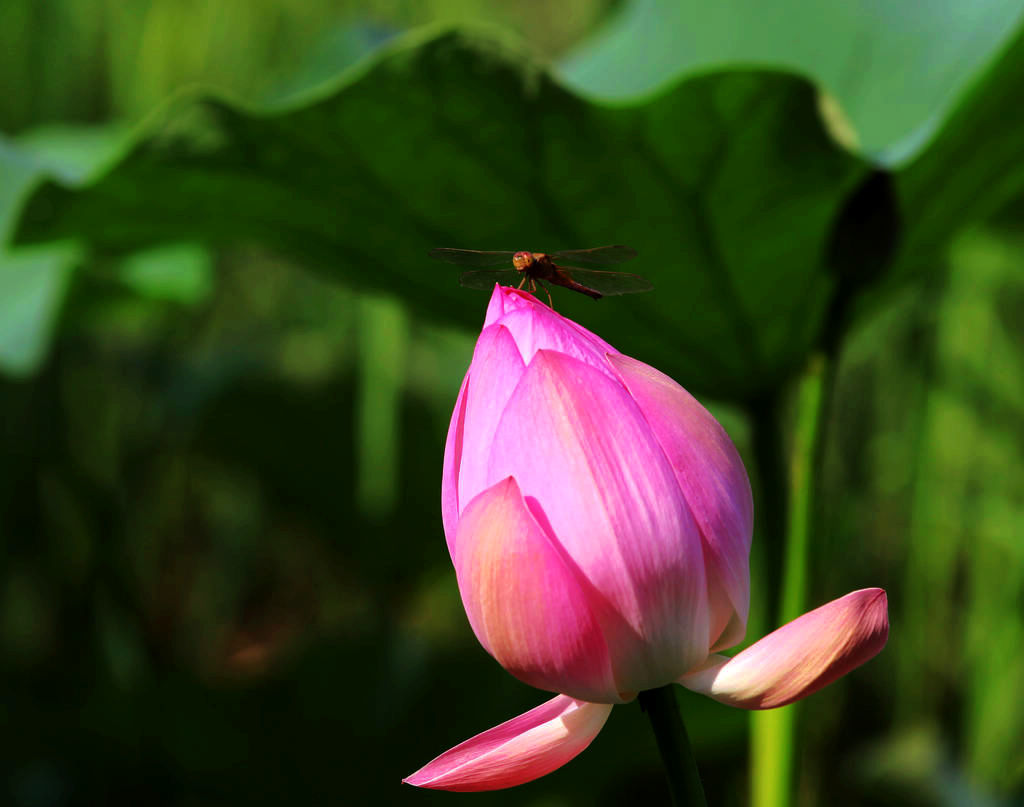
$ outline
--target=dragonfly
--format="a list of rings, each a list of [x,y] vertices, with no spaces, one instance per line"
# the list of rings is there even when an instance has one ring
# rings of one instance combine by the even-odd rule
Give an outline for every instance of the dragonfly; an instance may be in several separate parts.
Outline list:
[[[551,296],[544,283],[566,288],[597,300],[605,296],[649,291],[654,287],[647,279],[635,274],[586,268],[569,264],[582,264],[593,267],[615,265],[636,257],[637,252],[628,246],[611,245],[577,250],[566,250],[550,253],[523,251],[486,251],[450,248],[437,248],[430,250],[429,255],[435,259],[463,266],[482,267],[497,267],[504,264],[503,268],[481,268],[464,271],[460,277],[460,285],[469,288],[488,290],[496,283],[508,286],[518,283],[518,288],[526,287],[530,292],[536,292],[537,286],[543,288],[551,303]]]

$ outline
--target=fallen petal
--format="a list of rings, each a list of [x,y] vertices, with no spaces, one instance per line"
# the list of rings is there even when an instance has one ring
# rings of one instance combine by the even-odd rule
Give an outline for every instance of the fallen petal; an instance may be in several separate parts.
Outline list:
[[[465,741],[439,756],[403,781],[408,784],[426,788],[468,792],[502,789],[529,782],[555,770],[570,761],[587,747],[602,728],[611,710],[611,705],[590,703],[560,695],[530,711]]]
[[[885,645],[889,631],[886,592],[878,587],[855,591],[803,615],[766,636],[734,657],[712,656],[706,664],[678,679],[682,685],[728,705],[749,709],[767,709],[782,706],[804,698],[836,680],[875,656]]]

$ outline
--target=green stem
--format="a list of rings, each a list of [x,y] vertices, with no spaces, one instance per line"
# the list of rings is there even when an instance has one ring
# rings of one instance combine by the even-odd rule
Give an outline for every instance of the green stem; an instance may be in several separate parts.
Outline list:
[[[667,774],[672,802],[677,807],[706,807],[706,801],[698,770],[676,699],[675,685],[671,684],[659,688],[640,692],[637,699],[641,707],[647,714],[654,732],[661,757]]]
[[[408,333],[408,319],[404,309],[395,299],[365,296],[359,300],[360,337],[358,396],[356,414],[356,429],[358,452],[356,501],[362,514],[372,519],[382,519],[394,512],[398,498],[398,448],[400,444],[400,419],[405,366],[394,358],[407,353]]]
[[[805,610],[810,553],[810,534],[815,513],[816,497],[821,470],[821,440],[824,423],[824,410],[826,405],[825,380],[831,378],[830,363],[824,356],[815,356],[799,385],[793,443],[790,452],[789,474],[790,494],[790,512],[788,520],[782,594],[779,609],[779,620],[782,625],[798,616]]]
[[[773,502],[768,514],[775,517],[763,527],[770,536],[785,535],[780,556],[769,557],[769,566],[778,570],[781,563],[781,585],[775,623],[784,624],[800,615],[806,607],[811,527],[815,509],[815,495],[821,471],[823,432],[833,379],[834,359],[816,355],[800,383],[796,403],[793,439],[787,464],[782,449],[779,420],[755,419],[755,428],[775,429],[775,436],[762,436],[760,444],[772,447],[773,451],[756,454],[763,492],[778,487],[781,481],[787,482],[783,501],[789,504],[780,511]],[[792,804],[797,705],[753,713],[751,721],[751,804],[755,807],[785,807]],[[779,551],[778,545],[770,548]]]

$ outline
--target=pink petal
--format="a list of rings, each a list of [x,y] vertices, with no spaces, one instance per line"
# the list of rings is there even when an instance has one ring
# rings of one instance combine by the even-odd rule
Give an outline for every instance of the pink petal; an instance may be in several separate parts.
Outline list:
[[[539,306],[548,307],[527,291],[514,288],[497,286],[490,300],[485,318],[485,327],[489,326],[498,322],[504,314],[515,310]]]
[[[885,645],[888,635],[887,597],[883,589],[870,588],[855,591],[803,615],[763,638],[734,657],[713,656],[703,667],[678,679],[682,685],[729,705],[747,709],[765,709],[779,707],[806,697],[851,671],[876,655]]]
[[[520,291],[505,289],[503,301],[503,313],[497,321],[510,330],[525,363],[529,363],[538,350],[555,350],[583,361],[604,373],[608,373],[608,367],[604,360],[604,354],[617,352],[606,342],[576,323],[562,316],[532,296]]]
[[[530,711],[476,736],[442,754],[403,781],[419,787],[466,792],[502,789],[529,782],[563,766],[586,748],[602,728],[611,710],[611,705],[588,703],[560,695]]]
[[[743,638],[749,607],[749,555],[753,521],[753,506],[750,484],[741,459],[726,432],[704,407],[679,384],[654,368],[625,355],[618,354],[607,357],[643,413],[670,462],[702,535],[711,604],[711,637],[713,650],[732,646]]]
[[[595,702],[621,702],[612,675],[608,650],[592,610],[591,595],[582,586],[577,572],[567,563],[556,543],[552,542],[530,512],[511,476],[480,494],[466,508],[458,525],[455,559],[459,588],[469,620],[480,642],[508,671],[530,685]]]
[[[525,369],[524,364],[510,332],[502,325],[496,324],[484,329],[477,342],[469,372],[470,377],[466,394],[466,412],[462,437],[462,449],[458,474],[458,501],[463,508],[474,497],[491,484],[487,479],[487,465],[490,447],[504,409]]]
[[[621,694],[663,685],[706,658],[708,643],[706,587],[699,533],[681,494],[673,472],[639,409],[618,381],[577,359],[544,349],[537,353],[509,402],[496,433],[487,479],[494,482],[514,475],[530,508],[575,564],[582,575],[609,605],[595,614],[601,621]]]
[[[593,343],[606,354],[618,355],[619,351],[601,338],[578,323],[568,318],[562,318],[567,323],[585,339]]]
[[[467,372],[460,389],[453,412],[446,441],[442,473],[442,520],[449,551],[454,556],[454,538],[460,510],[458,492],[459,471],[463,450],[463,438],[466,403],[466,393],[471,374]]]
[[[504,313],[505,309],[505,299],[513,290],[501,286],[496,283],[485,314],[484,329],[496,323]]]

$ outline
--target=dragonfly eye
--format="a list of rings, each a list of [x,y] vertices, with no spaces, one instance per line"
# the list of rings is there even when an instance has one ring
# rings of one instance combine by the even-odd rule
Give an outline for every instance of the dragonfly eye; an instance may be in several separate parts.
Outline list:
[[[520,271],[530,266],[534,261],[532,253],[525,251],[518,251],[513,256],[513,263],[516,269]]]

